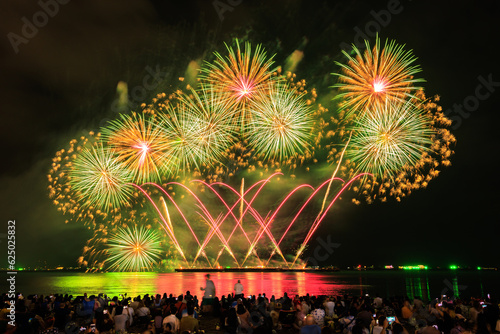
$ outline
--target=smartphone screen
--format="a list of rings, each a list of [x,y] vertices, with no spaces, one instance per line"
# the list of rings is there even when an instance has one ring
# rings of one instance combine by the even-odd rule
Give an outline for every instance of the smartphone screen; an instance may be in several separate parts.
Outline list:
[[[395,317],[387,317],[387,320],[389,324],[391,324],[395,321]]]

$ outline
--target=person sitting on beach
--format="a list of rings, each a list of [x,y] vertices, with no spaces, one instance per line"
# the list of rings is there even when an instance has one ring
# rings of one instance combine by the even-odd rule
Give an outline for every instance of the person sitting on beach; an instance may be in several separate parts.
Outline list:
[[[388,321],[385,316],[380,316],[377,320],[376,324],[373,327],[371,333],[374,334],[386,334],[389,325]]]
[[[396,314],[393,308],[392,309],[392,304],[387,300],[384,299],[383,304],[382,310],[386,317],[387,316],[396,316]]]
[[[324,326],[325,311],[322,304],[319,300],[317,300],[315,306],[315,308],[311,313],[315,320],[315,322],[320,328]]]
[[[172,329],[171,324],[169,323],[167,323],[163,325],[163,334],[177,334],[177,332],[173,332]]]
[[[274,328],[278,327],[279,321],[279,314],[281,310],[282,307],[281,303],[276,303],[274,308],[271,309],[270,316],[272,320],[273,328]]]
[[[339,323],[342,327],[345,334],[352,331],[352,327],[354,326],[356,321],[354,315],[357,313],[355,308],[350,308],[352,309],[349,309],[346,315],[340,319],[339,318]]]
[[[191,294],[189,290],[188,290],[184,296],[184,300],[186,300],[186,302],[192,301],[193,300],[193,296]]]
[[[146,324],[149,322],[150,314],[150,309],[147,307],[145,305],[143,301],[142,300],[137,309],[136,312],[138,319],[138,323],[142,324]]]
[[[187,310],[190,306],[191,307],[194,309],[194,305],[193,301],[189,301],[185,304],[186,306],[186,308],[182,310],[181,314],[181,318],[188,316]],[[193,317],[196,319],[198,319],[198,314],[195,309],[193,315]]]
[[[286,292],[284,292],[284,294],[282,298],[281,299],[282,309],[285,310],[290,310],[292,307],[292,301],[288,296]]]
[[[309,313],[303,311],[302,303],[297,303],[295,306],[296,312],[296,316],[295,325],[297,325],[293,327],[298,327],[298,328],[302,327],[303,324],[307,314]]]
[[[55,310],[54,309],[55,321],[54,326],[60,329],[64,329],[64,327],[67,322],[70,315],[70,311],[66,304],[66,303],[61,302]]]
[[[177,333],[179,329],[180,325],[180,321],[175,315],[177,311],[176,307],[173,305],[166,311],[166,315],[163,321],[163,327],[165,331],[165,329],[167,324],[169,324],[170,328],[173,333]]]
[[[323,305],[327,316],[331,318],[334,315],[335,311],[335,303],[333,297],[329,297],[331,298],[326,299]]]
[[[160,309],[162,304],[162,299],[160,294],[156,294],[155,299],[153,301],[153,307],[156,309]]]
[[[407,330],[399,323],[397,319],[395,320],[397,321],[392,324],[392,334],[409,334]],[[448,333],[450,332],[445,332]]]
[[[181,333],[185,331],[193,332],[198,330],[199,328],[199,324],[198,320],[193,317],[194,312],[194,308],[190,305],[187,309],[187,314],[189,315],[181,319],[180,324],[180,331]]]
[[[82,308],[79,312],[78,310],[78,315],[86,318],[90,318],[90,320],[93,320],[94,316],[94,307],[95,303],[93,295],[88,298],[87,298],[85,293],[82,303]],[[49,305],[51,302],[53,306],[53,304],[52,299],[48,299],[50,300]],[[51,309],[52,306],[49,307],[49,311],[53,311]]]
[[[411,305],[409,301],[405,299],[403,307],[401,309],[401,314],[404,321],[408,321],[413,314],[413,310]]]
[[[128,327],[128,315],[127,313],[123,313],[123,306],[119,305],[114,309],[114,316],[113,314],[112,319],[114,322],[114,326],[115,332],[126,332]]]
[[[240,325],[240,319],[237,315],[235,308],[231,307],[228,312],[228,316],[225,319],[225,329],[227,333],[232,334],[236,334]]]
[[[306,298],[300,298],[302,299],[301,304],[302,311],[304,314],[305,315],[309,314],[309,313],[311,310],[311,306]]]
[[[134,321],[135,312],[133,308],[129,306],[128,305],[128,300],[126,300],[122,302],[123,309],[123,313],[124,313],[128,316],[129,322],[128,320],[128,325],[131,326],[133,325]]]
[[[313,316],[312,315],[308,315],[305,319],[305,324],[300,330],[300,334],[321,334],[321,330],[320,326],[317,325]]]
[[[252,326],[250,322],[250,314],[243,304],[241,303],[237,305],[236,309],[237,315],[239,319],[240,325],[240,329],[244,329],[247,330],[251,328]]]

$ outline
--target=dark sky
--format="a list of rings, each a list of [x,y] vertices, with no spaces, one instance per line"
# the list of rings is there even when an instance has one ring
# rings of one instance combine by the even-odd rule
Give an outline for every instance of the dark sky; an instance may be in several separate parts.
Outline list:
[[[39,3],[8,0],[0,3],[0,94],[2,161],[0,168],[0,211],[4,234],[8,219],[15,219],[17,224],[17,263],[21,266],[36,265],[45,261],[50,265],[74,265],[89,232],[79,224],[64,224],[65,217],[58,213],[47,197],[46,178],[52,155],[78,134],[97,129],[108,119],[115,116],[109,107],[115,96],[117,81],[124,80],[132,87],[140,85],[148,67],[160,66],[166,70],[166,91],[176,85],[191,60],[201,59],[216,48],[223,52],[223,42],[235,37],[247,37],[254,43],[262,43],[276,59],[279,64],[296,49],[303,49],[305,57],[296,73],[324,90],[319,93],[329,93],[328,86],[335,82],[329,74],[337,69],[332,61],[341,59],[340,44],[354,42],[357,31],[377,30],[382,38],[391,38],[413,50],[423,70],[427,96],[440,95],[442,108],[448,111],[454,104],[473,103],[479,84],[488,79],[499,84],[479,90],[480,94],[490,94],[477,104],[466,118],[454,112],[449,115],[456,118],[453,131],[458,141],[451,165],[426,189],[415,192],[400,203],[393,202],[356,206],[346,201],[336,205],[316,234],[340,245],[324,263],[340,265],[365,264],[407,264],[425,263],[433,266],[462,265],[499,266],[498,246],[499,216],[497,207],[499,186],[498,171],[500,76],[499,58],[500,6],[499,1],[420,1],[402,0],[383,25],[374,25],[374,14],[393,7],[394,1],[218,1],[236,4],[220,18],[211,0],[187,1],[64,1],[44,23]],[[25,30],[22,43],[14,47],[8,37],[10,32],[23,37],[23,18],[29,21],[40,20],[38,31]],[[309,250],[314,250],[318,242],[315,236]],[[1,237],[2,247],[7,243]]]

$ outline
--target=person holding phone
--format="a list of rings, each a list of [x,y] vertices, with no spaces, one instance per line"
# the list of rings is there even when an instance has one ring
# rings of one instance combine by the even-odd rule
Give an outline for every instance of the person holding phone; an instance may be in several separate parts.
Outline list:
[[[124,308],[122,305],[118,305],[115,309],[115,313],[112,320],[114,321],[115,328],[115,332],[124,332],[127,330],[128,326],[128,322],[129,318],[128,317],[128,313],[124,312]]]
[[[391,332],[388,330],[389,326],[389,323],[386,317],[384,316],[380,316],[377,320],[375,325],[373,326],[372,330],[372,334],[383,334]]]

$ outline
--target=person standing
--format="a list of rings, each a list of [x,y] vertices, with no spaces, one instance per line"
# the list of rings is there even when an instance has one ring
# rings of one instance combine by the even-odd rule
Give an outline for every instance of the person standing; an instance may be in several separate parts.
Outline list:
[[[237,300],[239,298],[243,299],[244,295],[243,293],[244,289],[243,284],[242,285],[239,279],[236,284],[234,286],[235,296],[233,297]]]
[[[200,286],[200,290],[204,291],[204,294],[202,302],[202,308],[203,312],[206,312],[211,313],[213,308],[212,307],[215,296],[216,291],[214,283],[210,278],[210,274],[206,274],[206,285],[204,288]]]
[[[213,299],[215,296],[216,289],[215,288],[214,282],[211,280],[210,279],[210,274],[206,274],[206,285],[204,289],[203,287],[199,288],[203,291],[204,291],[204,299]]]

